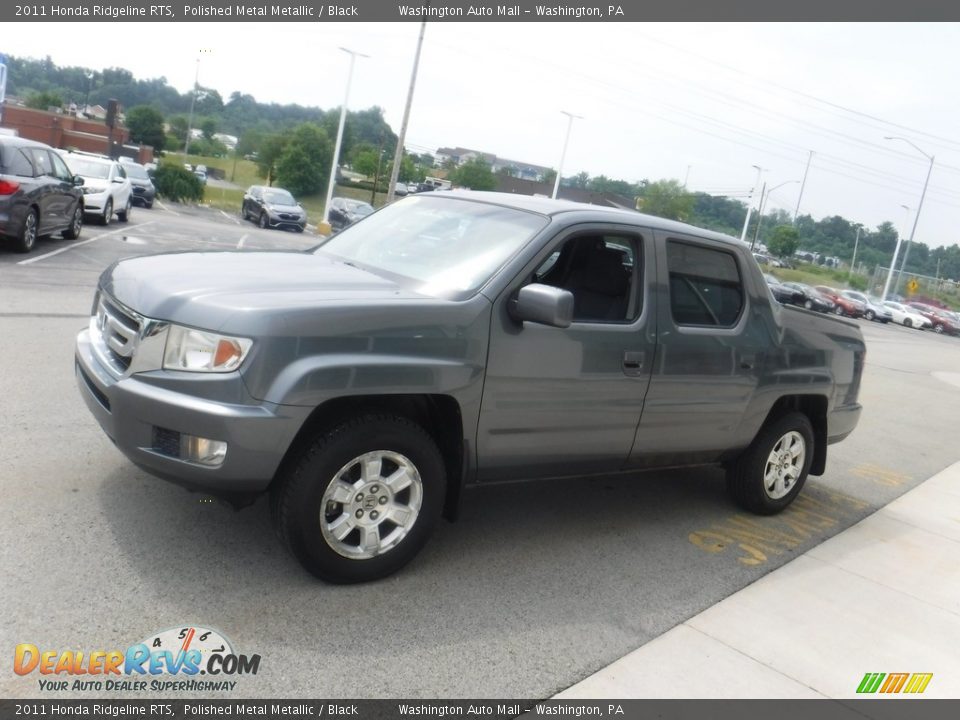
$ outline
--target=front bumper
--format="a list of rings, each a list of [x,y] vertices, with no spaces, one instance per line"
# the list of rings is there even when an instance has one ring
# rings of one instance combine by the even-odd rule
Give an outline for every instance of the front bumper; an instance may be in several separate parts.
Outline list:
[[[102,214],[106,206],[107,201],[112,197],[109,191],[97,193],[84,193],[84,212],[87,214]]]
[[[272,405],[249,398],[239,372],[212,377],[158,370],[119,376],[101,362],[90,328],[78,334],[75,357],[75,370],[78,387],[87,406],[107,435],[132,462],[156,476],[188,487],[226,496],[259,492],[267,488],[292,441],[309,414],[309,408]],[[208,466],[178,458],[178,445],[169,439],[184,434],[227,442],[227,451],[221,465]],[[211,394],[231,401],[211,399]],[[186,392],[193,385],[196,392]]]
[[[156,194],[156,190],[154,186],[147,186],[133,185],[132,189],[131,202],[147,205],[151,204],[154,202]]]
[[[306,217],[298,218],[286,217],[282,214],[278,215],[267,213],[268,225],[269,228],[288,229],[302,232],[306,226]]]

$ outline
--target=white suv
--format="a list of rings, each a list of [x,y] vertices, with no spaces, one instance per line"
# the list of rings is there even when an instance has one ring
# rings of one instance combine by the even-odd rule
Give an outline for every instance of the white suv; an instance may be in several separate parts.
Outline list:
[[[132,201],[132,186],[121,164],[105,157],[75,153],[64,153],[63,157],[72,172],[83,178],[84,208],[86,214],[98,216],[102,225],[110,224],[114,212],[120,221],[125,222],[129,219]]]

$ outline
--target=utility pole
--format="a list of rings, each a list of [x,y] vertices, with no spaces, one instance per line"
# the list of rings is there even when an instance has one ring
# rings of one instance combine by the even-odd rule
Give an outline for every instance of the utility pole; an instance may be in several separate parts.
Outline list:
[[[410,83],[399,136],[395,153],[386,201],[388,203],[393,202],[395,195],[395,191],[400,169],[405,151],[405,136],[407,129],[410,112],[414,95],[419,63],[426,25],[426,21],[422,21],[421,25]]]
[[[188,121],[184,150],[185,155],[189,155],[189,145],[191,137],[194,109],[199,87],[198,83],[200,62],[200,56],[198,55],[196,62],[195,81],[189,110]]]
[[[758,211],[758,221],[755,229],[755,233],[751,245],[751,251],[753,251],[759,235],[760,227],[764,205],[766,197],[766,181],[764,181],[761,191],[761,196]]]
[[[385,139],[385,131],[381,129],[380,143],[378,148],[377,165],[371,198],[371,206],[375,206],[375,197],[379,181],[381,167],[381,163],[384,151],[383,147]]]

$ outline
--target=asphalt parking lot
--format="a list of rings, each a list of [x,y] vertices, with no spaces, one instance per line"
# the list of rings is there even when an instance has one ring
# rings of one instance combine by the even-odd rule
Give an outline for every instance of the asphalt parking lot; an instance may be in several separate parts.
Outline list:
[[[74,383],[72,341],[87,320],[97,276],[108,264],[122,257],[158,251],[304,249],[319,241],[315,235],[263,230],[219,210],[159,206],[134,210],[130,223],[85,228],[79,241],[45,240],[27,257],[0,248],[0,345],[3,349],[0,489],[2,493],[0,615],[0,696],[40,697],[36,676],[20,678],[11,671],[12,647],[23,642],[58,650],[125,648],[163,630],[190,625],[216,628],[232,641],[235,651],[263,656],[258,674],[242,676],[223,697],[547,697],[577,681],[856,522],[957,460],[955,406],[960,396],[960,339],[860,321],[869,348],[861,399],[866,411],[854,436],[830,449],[827,475],[810,479],[802,497],[781,517],[760,518],[744,515],[727,499],[720,471],[700,470],[492,487],[469,492],[460,521],[443,524],[423,553],[402,573],[377,583],[350,587],[327,586],[311,578],[283,551],[273,534],[264,500],[240,511],[152,478],[133,466],[110,444],[84,406]],[[146,697],[143,693],[120,691],[109,696]]]

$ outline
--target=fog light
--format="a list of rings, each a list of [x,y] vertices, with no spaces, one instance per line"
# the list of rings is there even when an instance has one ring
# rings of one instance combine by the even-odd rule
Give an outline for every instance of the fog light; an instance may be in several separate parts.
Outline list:
[[[227,442],[219,441],[190,435],[182,434],[181,439],[180,453],[181,459],[209,466],[218,466],[223,463],[227,450]]]

